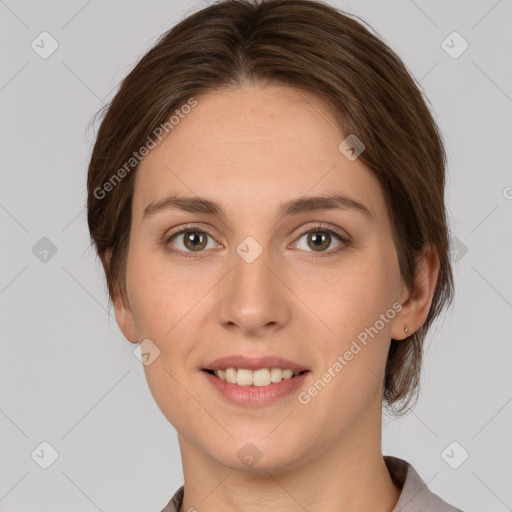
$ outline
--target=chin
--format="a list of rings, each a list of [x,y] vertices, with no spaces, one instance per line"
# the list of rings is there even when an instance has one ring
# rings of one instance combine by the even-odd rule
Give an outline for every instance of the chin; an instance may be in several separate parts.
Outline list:
[[[285,437],[264,438],[271,429],[261,435],[247,436],[243,438],[239,436],[235,439],[230,440],[229,445],[223,444],[215,447],[214,453],[210,452],[211,456],[223,465],[233,470],[255,473],[278,472],[287,470],[295,464],[300,456],[300,446],[304,447],[304,443],[294,443],[288,435],[285,442]]]

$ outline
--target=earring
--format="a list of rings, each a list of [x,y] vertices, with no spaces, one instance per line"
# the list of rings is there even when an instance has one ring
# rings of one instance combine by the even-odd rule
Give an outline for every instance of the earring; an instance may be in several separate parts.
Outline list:
[[[408,334],[409,330],[406,326],[405,329],[404,328],[406,334]]]

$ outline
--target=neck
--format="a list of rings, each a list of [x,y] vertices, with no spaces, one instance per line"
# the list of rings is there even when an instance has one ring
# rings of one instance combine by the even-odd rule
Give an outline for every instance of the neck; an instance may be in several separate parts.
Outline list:
[[[195,510],[206,512],[221,510],[228,512],[260,512],[273,508],[285,512],[304,510],[311,512],[360,512],[365,509],[374,512],[392,512],[399,498],[401,490],[393,482],[381,453],[381,423],[363,432],[360,425],[342,436],[342,441],[335,446],[327,443],[313,456],[306,457],[289,467],[259,471],[243,471],[223,465],[179,435],[180,448],[182,456],[185,485],[185,494],[180,512]]]

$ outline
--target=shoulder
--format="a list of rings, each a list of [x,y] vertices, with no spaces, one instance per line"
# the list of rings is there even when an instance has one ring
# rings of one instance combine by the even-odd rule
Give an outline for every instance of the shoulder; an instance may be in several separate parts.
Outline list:
[[[388,456],[383,456],[391,476],[396,484],[403,488],[398,502],[392,512],[464,512],[445,501],[430,490],[411,464],[404,460],[396,457]]]
[[[182,504],[184,491],[184,486],[181,486],[175,493],[169,502],[161,512],[179,512],[180,509]]]

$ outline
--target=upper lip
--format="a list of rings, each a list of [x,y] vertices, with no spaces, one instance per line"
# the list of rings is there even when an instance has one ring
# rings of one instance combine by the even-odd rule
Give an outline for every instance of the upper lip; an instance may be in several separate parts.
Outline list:
[[[234,355],[216,359],[208,363],[204,369],[205,370],[214,370],[232,368],[239,368],[255,370],[263,368],[273,368],[290,369],[296,372],[306,371],[309,368],[289,360],[276,356],[248,357],[240,355]]]

